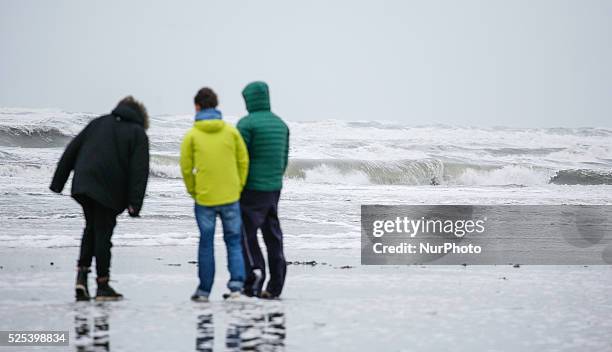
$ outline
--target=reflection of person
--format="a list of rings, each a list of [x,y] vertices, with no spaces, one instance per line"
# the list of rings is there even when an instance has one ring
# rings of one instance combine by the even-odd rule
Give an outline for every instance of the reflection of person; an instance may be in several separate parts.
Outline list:
[[[288,163],[289,130],[286,124],[278,116],[271,112],[268,85],[263,82],[252,82],[242,92],[249,114],[238,122],[237,127],[244,139],[249,151],[250,163],[249,176],[240,200],[244,230],[244,254],[247,273],[244,291],[246,295],[267,298],[277,298],[281,293],[285,281],[286,265],[283,248],[283,236],[278,217],[278,205],[282,183],[282,179]],[[262,231],[265,244],[267,248],[270,276],[266,291],[261,291],[265,277],[265,262],[257,238],[258,228]]]
[[[246,350],[261,351],[284,351],[284,346],[286,335],[284,308],[279,304],[262,304],[255,301],[237,301],[225,307],[226,319],[219,319],[222,321],[227,320],[227,326],[225,332],[225,351],[242,351]],[[196,351],[208,352],[213,350],[214,344],[214,335],[213,312],[210,306],[204,305],[205,309],[197,312],[195,347]]]
[[[77,307],[75,318],[75,335],[74,344],[77,351],[110,351],[110,326],[108,314],[103,307],[102,309],[95,308],[91,310],[86,307]],[[93,317],[93,322],[90,321],[90,317]]]
[[[229,313],[225,344],[226,350],[231,351],[255,350],[260,351],[284,351],[284,342],[286,335],[285,318],[282,306],[259,306],[246,303],[240,306],[232,307],[227,311]]]
[[[213,351],[214,343],[214,329],[212,312],[209,311],[201,313],[198,317],[196,336],[196,351],[201,352],[209,352]]]
[[[96,300],[117,300],[123,297],[108,285],[111,256],[111,238],[116,222],[116,217],[127,208],[130,216],[137,218],[142,206],[149,173],[149,149],[148,140],[145,130],[148,126],[148,116],[144,106],[130,96],[120,101],[111,114],[100,117],[90,122],[68,145],[57,166],[50,188],[54,192],[61,193],[72,170],[74,170],[71,194],[82,207],[86,223],[82,238],[75,291],[77,300],[89,300],[87,277],[93,256],[96,256],[97,286]]]
[[[242,138],[236,129],[222,120],[221,112],[217,108],[217,95],[209,88],[202,88],[194,98],[196,113],[194,127],[187,132],[181,147],[180,165],[186,189],[195,201],[195,214],[200,233],[198,268],[200,283],[196,291],[191,298],[195,301],[207,301],[212,288],[215,272],[214,249],[213,245],[216,216],[220,215],[223,226],[224,238],[227,250],[230,279],[227,286],[230,291],[229,297],[236,298],[240,296],[245,276],[241,242],[241,222],[239,202],[240,194],[247,178],[249,160],[246,147]]]

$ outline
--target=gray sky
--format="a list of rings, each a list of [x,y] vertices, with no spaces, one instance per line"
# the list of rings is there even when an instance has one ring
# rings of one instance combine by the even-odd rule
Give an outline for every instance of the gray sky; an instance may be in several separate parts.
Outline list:
[[[130,93],[144,102],[152,114],[191,113],[193,95],[200,86],[210,86],[218,92],[223,112],[240,117],[245,111],[240,93],[245,84],[256,79],[270,83],[273,109],[287,120],[309,120],[331,118],[354,120],[395,120],[411,124],[496,125],[519,126],[612,126],[612,1],[585,0],[477,1],[282,1],[62,1],[0,0],[0,106],[55,107],[71,111],[108,112],[120,97]]]

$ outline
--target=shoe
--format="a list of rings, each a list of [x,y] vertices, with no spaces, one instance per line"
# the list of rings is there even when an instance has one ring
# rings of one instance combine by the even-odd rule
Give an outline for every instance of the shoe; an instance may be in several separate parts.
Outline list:
[[[75,295],[76,301],[89,301],[91,298],[89,294],[88,287],[88,274],[90,271],[88,267],[78,267],[78,268],[75,286]]]
[[[197,302],[204,303],[209,302],[208,294],[205,292],[199,289],[198,288],[192,296],[191,295],[191,299],[193,302]]]
[[[109,280],[109,277],[102,277],[96,279],[98,287],[97,288],[96,296],[95,301],[117,301],[123,299],[123,295],[117,292],[108,284]]]
[[[242,296],[242,294],[238,291],[234,291],[232,292],[223,294],[223,299],[226,300],[236,300],[241,298]]]
[[[271,293],[265,290],[261,293],[260,297],[261,299],[272,300],[279,300],[280,298],[279,296],[271,294]]]
[[[243,288],[243,295],[247,297],[259,297],[263,283],[263,274],[261,269],[253,269],[251,274],[253,278],[252,282]]]

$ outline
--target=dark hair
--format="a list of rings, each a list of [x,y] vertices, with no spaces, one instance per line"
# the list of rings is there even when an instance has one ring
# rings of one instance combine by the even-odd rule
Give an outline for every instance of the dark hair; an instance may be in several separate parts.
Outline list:
[[[218,99],[216,94],[211,88],[205,87],[199,90],[194,98],[194,103],[198,105],[202,109],[213,108],[217,107],[218,103]]]
[[[125,105],[129,107],[137,112],[142,116],[143,120],[144,128],[148,130],[149,124],[149,118],[146,107],[141,102],[137,100],[132,96],[130,95],[131,96],[127,96],[121,100],[118,104],[118,106],[121,105]]]

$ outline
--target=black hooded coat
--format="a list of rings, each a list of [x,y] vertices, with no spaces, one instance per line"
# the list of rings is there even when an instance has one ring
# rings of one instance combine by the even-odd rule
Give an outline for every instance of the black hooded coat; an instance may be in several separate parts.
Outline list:
[[[137,216],[142,206],[149,174],[149,143],[144,127],[148,125],[147,116],[142,115],[139,111],[126,104],[120,104],[113,110],[111,114],[99,117],[91,121],[67,146],[57,166],[50,188],[54,192],[60,193],[63,189],[71,172],[74,171],[71,194],[75,196],[84,195],[119,213],[131,206]]]

